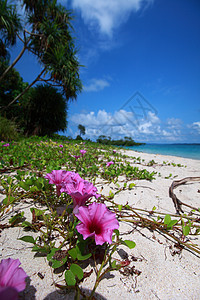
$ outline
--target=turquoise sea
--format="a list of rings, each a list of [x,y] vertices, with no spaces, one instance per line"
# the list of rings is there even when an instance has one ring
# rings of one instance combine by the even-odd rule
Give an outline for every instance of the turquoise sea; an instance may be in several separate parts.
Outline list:
[[[144,144],[146,145],[125,147],[125,148],[142,152],[148,153],[159,154],[176,156],[200,160],[200,144]]]

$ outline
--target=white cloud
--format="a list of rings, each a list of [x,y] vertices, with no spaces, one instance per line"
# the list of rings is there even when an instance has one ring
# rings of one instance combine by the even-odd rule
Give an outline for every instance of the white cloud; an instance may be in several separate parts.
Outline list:
[[[87,24],[94,29],[98,27],[100,32],[109,36],[112,36],[113,30],[121,25],[121,24],[126,22],[129,16],[132,12],[136,12],[147,5],[153,2],[153,0],[96,0],[98,1],[90,0],[72,0],[71,2],[73,9],[80,9],[82,17]]]
[[[107,80],[103,79],[95,79],[95,78],[91,80],[89,85],[84,86],[84,90],[88,92],[94,92],[102,90],[107,87],[111,85],[110,84]]]
[[[199,142],[200,126],[200,122],[195,122],[189,125],[183,124],[182,120],[173,118],[168,119],[165,123],[161,121],[159,117],[155,113],[151,111],[148,112],[146,117],[144,116],[138,119],[133,112],[123,109],[111,113],[104,110],[100,110],[96,113],[94,112],[75,114],[71,116],[70,121],[76,129],[79,123],[86,127],[86,138],[95,139],[101,135],[109,136],[113,139],[117,139],[122,138],[126,136],[132,137],[136,141],[161,143],[167,142],[171,143],[186,142]]]
[[[173,137],[178,135],[172,132],[162,129],[160,125],[161,122],[158,116],[156,116],[154,112],[149,111],[146,118],[136,119],[134,113],[129,111],[124,110],[120,109],[122,110],[116,111],[112,114],[107,112],[104,110],[100,110],[95,114],[94,112],[75,114],[71,116],[70,120],[76,127],[79,123],[86,127],[86,136],[90,138],[95,138],[102,135],[110,136],[115,139],[120,138],[125,136],[129,136],[136,140],[145,141],[149,140],[153,141],[164,139],[173,140]]]
[[[189,127],[194,129],[199,135],[200,133],[200,121],[196,122],[193,122],[192,125],[189,126]]]

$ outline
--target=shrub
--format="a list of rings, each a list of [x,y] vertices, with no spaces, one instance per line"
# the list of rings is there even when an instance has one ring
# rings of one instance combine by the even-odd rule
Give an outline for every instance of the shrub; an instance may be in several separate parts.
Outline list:
[[[19,134],[18,131],[17,126],[14,121],[9,120],[4,117],[0,116],[0,139],[6,141],[17,140],[19,138]]]

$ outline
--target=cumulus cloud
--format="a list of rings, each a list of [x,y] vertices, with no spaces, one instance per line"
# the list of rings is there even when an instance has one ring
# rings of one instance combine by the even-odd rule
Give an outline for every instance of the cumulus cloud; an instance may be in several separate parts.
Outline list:
[[[91,80],[89,84],[84,86],[84,90],[88,92],[94,92],[102,90],[107,87],[110,86],[110,82],[109,84],[108,80],[102,79],[94,79],[96,78],[92,79]]]
[[[113,113],[106,112],[105,110],[100,110],[95,114],[94,112],[75,114],[71,116],[70,121],[77,127],[79,123],[86,127],[86,135],[88,138],[95,139],[100,135],[110,136],[114,139],[121,138],[125,136],[129,136],[136,140],[141,141],[150,141],[159,142],[163,140],[172,141],[179,140],[179,134],[173,127],[170,131],[169,128],[162,128],[161,120],[159,118],[154,112],[148,111],[147,117],[143,117],[139,119],[135,117],[135,113],[122,109]]]
[[[100,110],[96,113],[94,112],[75,114],[70,117],[70,122],[76,129],[79,123],[80,124],[84,125],[86,129],[86,133],[85,137],[94,140],[101,135],[109,136],[113,139],[118,139],[127,136],[132,137],[135,141],[161,143],[169,143],[198,142],[200,135],[200,122],[194,122],[191,124],[184,124],[181,119],[171,118],[167,119],[166,122],[161,121],[157,114],[155,112],[149,111],[146,116],[143,116],[139,118],[131,111],[125,109],[121,109],[112,113],[104,110]],[[78,132],[73,134],[78,134]]]
[[[191,126],[188,126],[194,129],[199,135],[200,133],[200,121],[196,122],[193,122]]]
[[[72,8],[80,10],[83,20],[91,27],[96,29],[97,25],[100,32],[109,36],[112,36],[113,30],[121,25],[121,24],[126,22],[132,12],[138,12],[141,8],[146,6],[153,2],[153,0],[125,0],[127,1],[121,0],[102,0],[98,1],[90,0],[71,0]]]

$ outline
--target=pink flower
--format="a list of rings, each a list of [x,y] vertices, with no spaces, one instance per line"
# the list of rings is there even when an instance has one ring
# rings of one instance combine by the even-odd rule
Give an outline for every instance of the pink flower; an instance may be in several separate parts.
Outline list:
[[[78,212],[78,208],[83,205],[84,205],[87,200],[93,196],[97,199],[98,198],[102,195],[95,193],[97,192],[97,188],[93,186],[93,184],[81,178],[78,173],[71,172],[70,178],[68,182],[65,182],[65,183],[61,189],[61,192],[65,192],[71,196],[73,200],[74,213]]]
[[[76,160],[82,156],[78,155],[75,155],[73,156],[77,159]]]
[[[58,146],[61,148],[64,146],[61,144]]]
[[[113,153],[116,153],[116,150],[113,150]]]
[[[81,234],[82,234],[84,240],[90,237],[94,238],[95,240],[96,245],[101,245],[105,242],[112,243],[112,238],[113,230],[119,228],[119,223],[114,212],[109,211],[105,204],[99,203],[95,203],[90,204],[88,207],[84,206],[79,207],[79,211],[75,216],[82,222],[76,226],[77,231]]]
[[[0,287],[0,299],[3,300],[17,300],[18,298],[18,293],[16,289],[11,287]]]
[[[8,143],[7,143],[3,145],[3,147],[7,147],[11,145]]]
[[[82,149],[81,148],[80,152],[82,155],[83,156],[87,151]]]
[[[61,188],[63,187],[64,183],[65,182],[69,180],[67,179],[71,176],[69,175],[73,172],[61,170],[54,170],[50,173],[47,173],[45,177],[45,178],[49,179],[49,183],[51,184],[55,184],[56,186],[57,196],[59,197],[61,193]]]
[[[7,259],[3,259],[0,264],[0,299],[4,300],[9,299],[9,300],[13,300],[18,298],[18,292],[22,291],[25,289],[26,285],[25,279],[27,275],[23,269],[18,266],[22,263],[20,263],[19,259],[13,259],[9,258]]]
[[[113,164],[115,163],[112,161],[108,162],[107,161],[106,167],[108,167]]]

